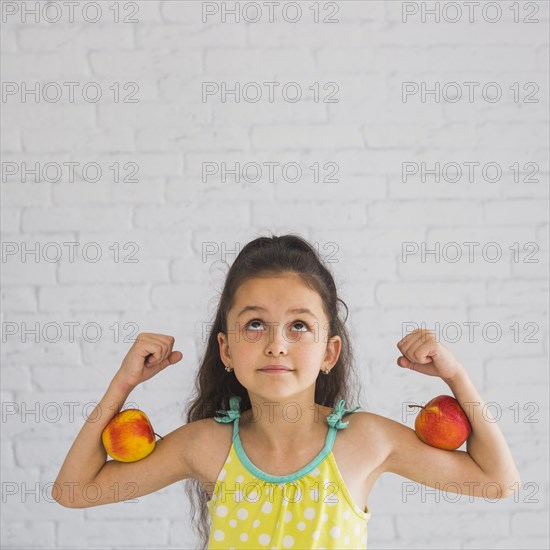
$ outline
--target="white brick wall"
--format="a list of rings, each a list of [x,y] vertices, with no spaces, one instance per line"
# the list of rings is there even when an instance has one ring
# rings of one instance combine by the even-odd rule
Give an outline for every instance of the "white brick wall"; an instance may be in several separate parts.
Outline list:
[[[48,501],[48,486],[82,425],[84,406],[99,400],[131,344],[123,340],[136,330],[173,334],[187,367],[170,369],[135,390],[128,399],[149,413],[159,434],[178,428],[203,346],[202,325],[213,314],[225,267],[246,242],[267,230],[300,232],[328,256],[347,305],[367,409],[402,422],[402,403],[426,401],[450,390],[442,381],[398,369],[395,365],[404,322],[437,326],[451,339],[461,329],[460,338],[446,344],[465,365],[485,402],[496,401],[502,415],[499,423],[518,465],[523,483],[516,497],[497,502],[454,500],[446,493],[402,496],[407,479],[382,475],[370,496],[369,548],[548,548],[548,182],[548,1],[501,1],[501,20],[490,22],[497,4],[481,0],[470,23],[465,2],[438,2],[441,22],[423,12],[437,3],[369,0],[320,2],[321,19],[339,8],[337,24],[314,23],[310,1],[302,0],[303,17],[295,23],[263,18],[259,23],[220,21],[220,15],[202,23],[202,1],[146,0],[135,2],[99,1],[103,15],[93,24],[81,15],[91,2],[79,2],[72,23],[62,2],[40,2],[39,22],[30,14],[36,2],[2,2],[2,82],[19,90],[2,98],[2,468],[2,548],[191,548],[195,546],[183,485],[176,484],[134,503],[72,511]],[[202,82],[263,86],[264,96],[255,102],[214,95],[203,101]],[[264,168],[260,182],[250,181],[250,172],[221,181],[222,162],[228,170],[254,162]],[[402,96],[405,82],[449,89],[449,96]],[[65,92],[57,103],[20,92],[38,84],[53,96],[56,83]],[[434,180],[434,163],[461,165],[463,178],[454,182],[449,171]],[[441,257],[401,254],[405,242],[432,250],[439,243]],[[302,99],[292,104],[280,92],[290,81],[301,85]],[[304,176],[297,182],[289,181],[280,166],[297,162]],[[481,94],[486,83],[497,83],[503,98],[493,103]],[[489,181],[480,169],[493,162],[502,169],[501,181]],[[97,103],[81,93],[87,83],[97,83],[103,94]],[[102,331],[97,343],[86,341],[83,327],[94,325]],[[492,262],[483,247],[491,242],[501,249],[501,259]],[[489,323],[503,332],[497,343],[482,335]],[[93,183],[83,165],[100,166],[101,177]],[[205,162],[216,163],[220,171],[203,181]],[[419,171],[403,181],[404,162],[416,163]],[[30,172],[22,183],[22,162],[31,171],[38,162],[41,182]],[[449,83],[458,83],[465,96],[454,103]],[[91,242],[103,251],[100,261],[90,262]],[[276,82],[274,101],[269,102],[264,82]],[[280,162],[270,183],[265,162]],[[133,15],[138,23],[112,21],[118,4],[120,21]],[[479,163],[472,182],[464,163]],[[464,243],[479,243],[470,262]],[[464,83],[478,83],[471,103]],[[67,83],[76,83],[74,103],[69,101]],[[73,262],[64,243],[78,243]],[[338,103],[325,102],[333,88],[336,84]],[[457,7],[463,9],[461,21],[450,23]],[[203,258],[206,242],[219,252]],[[62,10],[59,22],[48,22],[57,7]],[[313,163],[319,163],[320,182],[313,179]],[[48,261],[57,246],[63,251],[57,261]],[[20,252],[38,247],[38,259]],[[453,263],[453,242],[463,257]],[[72,182],[65,163],[76,163]],[[470,342],[468,323],[479,323]],[[78,403],[71,418],[67,402]],[[310,87],[319,82],[319,99]]]

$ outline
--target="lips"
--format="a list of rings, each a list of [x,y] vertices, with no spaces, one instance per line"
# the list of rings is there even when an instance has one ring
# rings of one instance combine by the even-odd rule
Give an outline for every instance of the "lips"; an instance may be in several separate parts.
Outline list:
[[[258,370],[262,371],[275,372],[289,372],[293,370],[283,365],[268,365]]]

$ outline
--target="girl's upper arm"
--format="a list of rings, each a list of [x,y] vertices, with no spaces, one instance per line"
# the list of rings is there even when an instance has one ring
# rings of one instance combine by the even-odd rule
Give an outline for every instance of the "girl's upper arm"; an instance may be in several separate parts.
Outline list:
[[[458,450],[445,450],[433,447],[420,440],[413,429],[391,419],[375,414],[379,428],[378,432],[386,447],[386,457],[381,467],[381,471],[394,473],[427,486],[453,493],[492,499],[504,498],[513,494],[512,488],[504,486],[487,477],[483,471],[467,452]]]
[[[85,508],[134,499],[154,492],[183,479],[196,477],[196,465],[200,459],[202,442],[207,434],[207,423],[201,420],[183,425],[157,441],[153,452],[146,457],[135,462],[125,463],[109,459],[91,482],[82,487],[75,487],[67,500],[59,501],[63,506],[71,508]]]

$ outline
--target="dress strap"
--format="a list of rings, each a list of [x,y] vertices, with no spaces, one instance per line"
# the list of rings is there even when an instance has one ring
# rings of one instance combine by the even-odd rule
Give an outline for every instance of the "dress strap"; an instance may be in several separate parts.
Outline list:
[[[214,417],[217,422],[223,423],[227,423],[231,422],[240,417],[240,396],[232,396],[229,401],[230,403],[230,409],[226,410],[222,409],[216,411],[216,412],[226,416]]]
[[[235,441],[238,437],[239,424],[239,420],[241,415],[240,410],[240,406],[241,396],[231,396],[229,400],[230,406],[229,410],[221,409],[216,412],[224,416],[215,416],[213,419],[220,423],[226,423],[233,422],[233,440]]]
[[[326,420],[329,425],[334,428],[338,429],[342,429],[346,428],[349,422],[342,422],[341,419],[344,414],[351,413],[355,412],[358,409],[362,407],[359,405],[351,409],[344,409],[345,402],[342,398],[334,408],[332,413],[328,415]]]
[[[241,416],[240,406],[239,406],[241,399],[237,394],[229,398],[229,409],[220,409],[215,411],[225,416],[215,416],[214,419],[218,422],[222,422],[226,423],[228,422],[232,422]]]

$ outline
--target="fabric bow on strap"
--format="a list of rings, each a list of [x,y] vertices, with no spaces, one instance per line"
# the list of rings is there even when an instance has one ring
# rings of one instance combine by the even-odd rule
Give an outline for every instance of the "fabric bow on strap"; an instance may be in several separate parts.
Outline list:
[[[228,410],[221,409],[216,411],[216,412],[227,416],[219,417],[214,417],[215,420],[222,423],[227,423],[231,422],[240,417],[240,407],[239,409],[240,397],[238,396],[231,396],[229,402],[230,400],[230,409]]]
[[[350,422],[342,422],[341,419],[344,414],[348,413],[353,412],[361,407],[359,405],[351,409],[344,409],[345,402],[342,398],[339,402],[331,414],[327,417],[326,421],[330,426],[338,429],[345,428]]]

